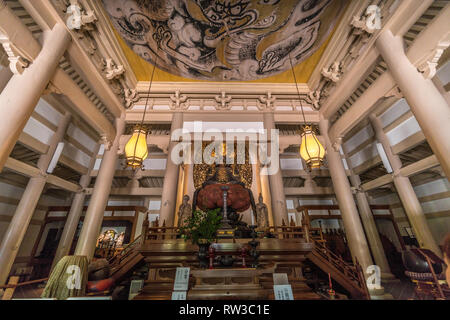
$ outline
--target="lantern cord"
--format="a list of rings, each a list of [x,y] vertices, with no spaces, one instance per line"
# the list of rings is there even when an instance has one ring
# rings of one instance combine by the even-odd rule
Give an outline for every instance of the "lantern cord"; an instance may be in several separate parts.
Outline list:
[[[141,120],[140,129],[142,129],[145,118],[149,100],[153,80],[156,67],[158,59],[159,47],[159,45],[157,45],[157,50],[155,54],[155,63],[152,71],[148,90],[144,109],[143,115]],[[135,161],[137,147],[141,133],[141,130],[139,130],[137,138],[135,145],[133,156],[133,161]]]
[[[297,79],[295,74],[291,56],[290,52],[289,54],[289,58],[291,67],[291,69],[294,79],[294,81],[296,85],[297,92],[302,114],[304,124],[306,125],[306,118],[304,112],[303,106],[298,85]],[[306,134],[304,135],[305,139],[304,144],[305,142],[305,148],[308,155],[311,160],[311,155],[310,155],[307,147],[307,143]],[[312,128],[311,126],[311,130],[312,132]],[[302,139],[303,141],[303,138]]]
[[[306,120],[302,103],[301,99],[300,92],[296,76],[294,70],[293,64],[292,61],[291,55],[289,52],[289,57],[291,68],[292,73],[294,78],[294,83],[295,81],[297,93],[300,104],[303,120],[304,124],[306,124]]]

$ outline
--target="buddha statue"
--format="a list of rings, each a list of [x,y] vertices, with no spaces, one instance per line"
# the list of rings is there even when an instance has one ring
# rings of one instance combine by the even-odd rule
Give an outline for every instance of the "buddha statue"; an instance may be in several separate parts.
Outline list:
[[[192,208],[189,202],[190,197],[188,195],[184,195],[183,198],[182,204],[180,205],[178,213],[178,227],[184,227],[186,224],[186,219],[188,219],[192,212]]]

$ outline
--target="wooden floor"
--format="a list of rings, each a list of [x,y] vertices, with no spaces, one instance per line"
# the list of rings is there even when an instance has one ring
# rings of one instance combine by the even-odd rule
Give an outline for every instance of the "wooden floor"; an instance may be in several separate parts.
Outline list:
[[[390,293],[394,298],[396,300],[408,300],[415,299],[414,287],[415,287],[413,283],[411,281],[407,280],[402,280],[399,282],[384,283],[383,286],[385,289],[386,293]]]
[[[18,287],[14,292],[13,299],[33,299],[40,298],[43,292],[44,288],[39,288],[38,285],[28,285],[30,286]]]

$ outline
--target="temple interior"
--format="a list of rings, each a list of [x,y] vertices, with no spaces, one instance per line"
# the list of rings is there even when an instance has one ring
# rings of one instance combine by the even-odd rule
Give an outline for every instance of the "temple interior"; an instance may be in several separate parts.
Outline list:
[[[450,1],[423,0],[0,0],[0,299],[220,300],[449,300],[450,168]],[[68,285],[72,272],[80,274],[73,286]]]

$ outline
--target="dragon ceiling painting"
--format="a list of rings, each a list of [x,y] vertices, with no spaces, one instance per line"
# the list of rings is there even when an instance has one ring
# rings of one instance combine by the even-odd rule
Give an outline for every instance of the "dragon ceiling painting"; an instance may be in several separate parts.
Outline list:
[[[289,69],[291,56],[294,65],[299,64],[313,54],[325,41],[334,27],[341,11],[345,5],[345,0],[103,0],[105,8],[111,18],[113,25],[131,49],[141,57],[154,65],[157,54],[156,63],[158,67],[170,73],[191,79],[217,81],[245,81],[261,79],[278,74]]]

